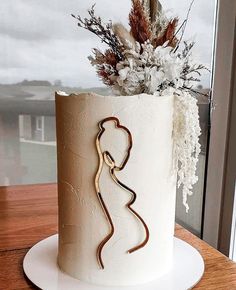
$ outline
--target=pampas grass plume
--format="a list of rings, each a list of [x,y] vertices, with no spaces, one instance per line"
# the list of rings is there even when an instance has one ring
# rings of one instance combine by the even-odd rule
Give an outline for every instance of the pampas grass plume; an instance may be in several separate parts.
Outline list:
[[[135,47],[135,42],[136,42],[134,38],[131,34],[125,27],[124,25],[120,23],[115,23],[117,24],[113,24],[112,29],[114,33],[119,39],[121,43],[122,43],[125,48],[130,49],[130,48]]]

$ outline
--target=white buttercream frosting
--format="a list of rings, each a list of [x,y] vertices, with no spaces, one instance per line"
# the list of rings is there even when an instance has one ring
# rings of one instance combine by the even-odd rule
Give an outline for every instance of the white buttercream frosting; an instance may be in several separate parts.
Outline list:
[[[157,97],[145,94],[133,96],[124,96],[120,97],[102,96],[87,93],[67,96],[56,94],[56,106],[58,157],[59,228],[59,243],[58,262],[61,269],[75,278],[94,284],[115,286],[128,285],[136,285],[148,282],[157,278],[167,272],[172,267],[172,258],[175,210],[176,178],[172,171],[173,153],[173,140],[172,136],[173,126],[174,96]],[[95,144],[97,134],[99,130],[98,123],[103,119],[112,116],[117,117],[122,125],[129,129],[133,138],[133,147],[130,153],[130,158],[124,169],[117,173],[118,178],[137,193],[137,199],[133,207],[144,219],[149,228],[150,234],[150,239],[146,246],[138,251],[128,255],[126,251],[143,241],[144,235],[144,229],[140,223],[125,206],[130,199],[130,194],[114,183],[109,174],[108,167],[104,166],[101,176],[100,186],[102,195],[112,217],[115,227],[115,233],[103,249],[104,270],[100,269],[96,255],[96,251],[99,244],[109,232],[109,226],[96,196],[94,181],[98,166],[98,157]],[[121,130],[114,128],[114,123],[106,124],[106,131],[101,140],[103,150],[108,150],[119,164],[123,159],[127,146],[127,135]]]

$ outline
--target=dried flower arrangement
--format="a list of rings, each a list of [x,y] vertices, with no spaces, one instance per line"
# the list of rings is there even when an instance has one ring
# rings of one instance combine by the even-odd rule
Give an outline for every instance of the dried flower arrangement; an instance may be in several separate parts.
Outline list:
[[[192,186],[197,182],[196,167],[200,151],[199,137],[201,132],[199,124],[197,101],[190,93],[199,93],[193,89],[195,83],[200,81],[201,72],[207,68],[200,64],[196,64],[193,60],[192,55],[193,42],[182,41],[188,20],[190,11],[194,1],[191,2],[186,18],[182,24],[178,26],[179,18],[168,19],[162,8],[161,3],[157,0],[132,0],[132,7],[129,17],[129,21],[130,31],[121,23],[112,24],[112,20],[104,24],[99,16],[95,15],[94,5],[88,10],[89,18],[82,19],[80,16],[71,15],[78,21],[78,26],[87,30],[93,33],[100,38],[103,43],[107,44],[108,48],[103,52],[98,49],[93,49],[93,56],[89,56],[89,60],[96,69],[98,76],[107,86],[111,87],[116,95],[131,95],[144,93],[159,96],[163,96],[173,94],[176,96],[175,108],[175,118],[173,134],[174,140],[174,163],[179,177],[178,186],[183,186],[183,202],[188,212],[187,196],[192,194]]]
[[[206,69],[202,64],[194,64],[191,53],[194,43],[183,42],[184,47],[181,51],[180,46],[188,19],[189,11],[186,20],[178,27],[179,18],[168,19],[163,11],[161,4],[158,0],[132,0],[132,9],[129,15],[130,32],[123,24],[113,24],[111,21],[105,24],[102,22],[101,18],[95,15],[94,6],[88,11],[90,17],[83,19],[79,16],[71,15],[78,20],[78,26],[88,30],[98,36],[109,48],[103,52],[97,49],[93,50],[94,56],[89,56],[90,63],[96,67],[98,75],[105,84],[111,86],[114,92],[120,95],[131,95],[141,93],[153,94],[155,92],[162,92],[167,88],[172,87],[176,89],[187,91],[192,91],[194,82],[198,82],[202,70]],[[192,1],[190,9],[193,3]]]

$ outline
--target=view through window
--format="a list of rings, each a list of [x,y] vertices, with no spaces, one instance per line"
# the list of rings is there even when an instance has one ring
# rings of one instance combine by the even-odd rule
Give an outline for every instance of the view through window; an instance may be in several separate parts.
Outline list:
[[[79,0],[64,1],[60,0],[39,1],[21,0],[9,0],[0,2],[0,53],[1,57],[0,76],[0,185],[26,184],[56,182],[56,153],[54,92],[59,90],[69,92],[93,91],[102,95],[111,93],[98,79],[94,69],[90,64],[87,57],[91,52],[91,48],[101,46],[96,36],[78,28],[75,21],[70,15],[72,13],[86,16],[86,10],[94,4],[94,0],[83,1]],[[214,38],[214,19],[216,0],[196,0],[189,17],[185,38],[197,42],[194,49],[197,59],[211,69],[212,49]],[[201,141],[202,151],[198,167],[199,183],[194,187],[195,195],[189,198],[191,210],[187,216],[181,200],[181,193],[177,199],[177,220],[188,226],[196,233],[200,235],[204,176],[209,117],[209,100],[203,96],[198,96],[202,131]],[[130,9],[130,0],[111,1],[105,0],[97,0],[96,11],[105,19],[128,24],[127,14]],[[180,16],[180,23],[185,19],[191,0],[178,1],[172,0],[162,0],[163,7],[171,15]],[[210,87],[211,73],[206,73],[202,76],[202,81],[197,88],[204,93],[209,93]]]

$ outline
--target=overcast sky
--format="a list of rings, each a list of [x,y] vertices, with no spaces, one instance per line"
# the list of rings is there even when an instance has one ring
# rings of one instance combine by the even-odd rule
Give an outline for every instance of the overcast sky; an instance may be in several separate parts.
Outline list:
[[[93,68],[88,61],[87,57],[93,47],[101,47],[99,40],[93,35],[88,32],[78,28],[75,21],[70,15],[71,13],[78,14],[85,17],[87,8],[96,2],[96,8],[97,14],[101,15],[104,20],[110,19],[114,22],[122,22],[127,25],[128,21],[127,16],[130,9],[130,0],[58,0],[0,0],[0,83],[14,83],[26,79],[30,80],[35,79],[48,80],[52,82],[57,79],[61,79],[64,85],[88,87],[101,86],[101,82],[99,81]],[[196,0],[193,6],[185,36],[186,39],[192,39],[196,41],[195,51],[196,59],[209,66],[211,65],[214,24],[215,0]],[[169,15],[180,16],[181,20],[185,17],[191,0],[162,0],[162,4]],[[209,86],[210,78],[210,74],[204,75],[202,84],[206,87]]]

